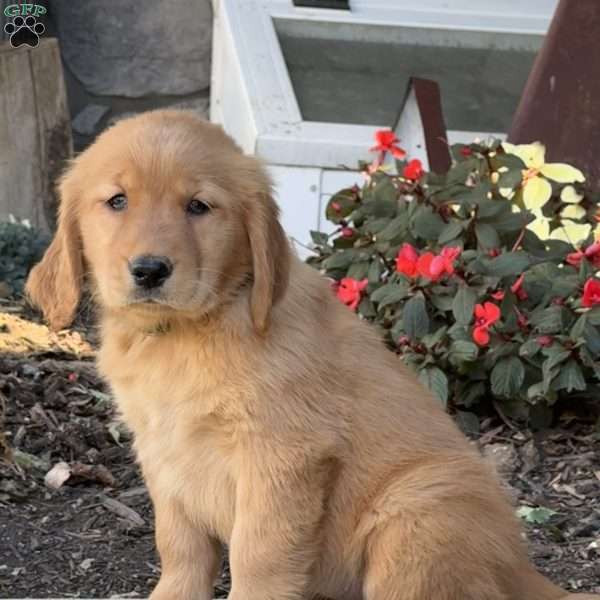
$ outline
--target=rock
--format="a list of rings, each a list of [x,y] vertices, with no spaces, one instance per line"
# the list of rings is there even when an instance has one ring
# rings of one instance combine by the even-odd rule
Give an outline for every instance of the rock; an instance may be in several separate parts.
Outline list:
[[[210,61],[212,34],[212,10],[210,0],[181,0],[175,3],[152,0],[133,4],[128,0],[74,2],[70,0],[51,0],[50,11],[54,16],[61,41],[61,49],[64,60],[77,79],[93,94],[138,97],[152,94],[179,95],[193,93],[207,88],[210,83]]]
[[[202,98],[188,99],[163,106],[157,107],[157,109],[165,109],[188,110],[194,112],[198,117],[209,120],[209,97],[200,97]],[[145,111],[136,112],[126,111],[111,117],[106,126],[111,126],[121,120],[132,117]]]
[[[517,468],[519,464],[519,460],[517,452],[514,446],[510,444],[495,443],[485,446],[484,451],[484,456],[493,463],[499,475],[504,478],[510,478]]]
[[[96,132],[100,121],[110,109],[109,107],[103,105],[93,104],[89,104],[81,111],[76,115],[72,122],[72,127],[74,131],[82,135],[91,135]]]

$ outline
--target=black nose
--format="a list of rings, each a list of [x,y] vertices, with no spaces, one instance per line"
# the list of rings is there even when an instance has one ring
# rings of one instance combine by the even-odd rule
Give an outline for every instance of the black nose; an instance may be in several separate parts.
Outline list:
[[[165,257],[146,255],[137,257],[129,263],[129,270],[137,286],[149,289],[161,286],[164,282],[171,274],[173,269],[171,261]]]

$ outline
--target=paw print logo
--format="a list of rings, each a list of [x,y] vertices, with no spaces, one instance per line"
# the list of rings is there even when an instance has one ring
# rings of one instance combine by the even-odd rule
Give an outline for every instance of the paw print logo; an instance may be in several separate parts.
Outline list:
[[[4,29],[5,33],[9,35],[11,45],[16,48],[22,45],[27,45],[33,48],[39,44],[39,36],[43,34],[45,30],[43,23],[37,21],[34,16],[30,15],[25,18],[21,16],[16,16],[13,21],[5,24]]]

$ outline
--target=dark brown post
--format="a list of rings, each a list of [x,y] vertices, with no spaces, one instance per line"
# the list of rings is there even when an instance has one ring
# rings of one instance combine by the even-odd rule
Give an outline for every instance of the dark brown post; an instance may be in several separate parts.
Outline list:
[[[516,143],[527,143],[539,140],[547,147],[547,161],[571,163],[585,172],[592,187],[600,190],[600,0],[561,0],[542,48],[537,57],[526,85],[509,134],[509,141]]]

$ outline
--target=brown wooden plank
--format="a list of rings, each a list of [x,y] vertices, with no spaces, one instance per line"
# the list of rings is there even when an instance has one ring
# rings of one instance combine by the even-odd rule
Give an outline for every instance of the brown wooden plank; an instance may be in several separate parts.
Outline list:
[[[53,190],[55,179],[65,161],[72,153],[71,131],[58,44],[55,39],[41,39],[39,46],[34,49],[24,46],[15,49],[7,42],[0,42],[0,219],[4,220],[11,214],[20,219],[28,218],[34,226],[47,231],[53,229],[56,200]]]

